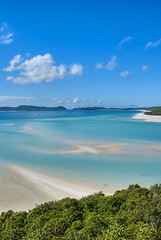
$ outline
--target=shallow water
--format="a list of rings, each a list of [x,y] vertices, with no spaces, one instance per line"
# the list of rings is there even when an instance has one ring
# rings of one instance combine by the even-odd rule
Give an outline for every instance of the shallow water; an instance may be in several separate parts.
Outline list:
[[[128,185],[137,183],[148,187],[153,184],[161,182],[161,153],[148,149],[147,146],[156,145],[161,146],[161,123],[149,123],[138,120],[130,119],[135,114],[139,111],[120,111],[113,110],[111,111],[64,111],[42,112],[0,112],[0,155],[1,167],[0,174],[3,175],[3,166],[9,164],[13,164],[22,166],[52,175],[61,178],[67,178],[84,180],[98,183],[109,186],[114,189],[127,187]],[[99,143],[125,143],[126,146],[121,147],[121,154],[105,154],[79,153],[61,153],[61,150],[72,149],[74,144],[87,144],[92,142]]]

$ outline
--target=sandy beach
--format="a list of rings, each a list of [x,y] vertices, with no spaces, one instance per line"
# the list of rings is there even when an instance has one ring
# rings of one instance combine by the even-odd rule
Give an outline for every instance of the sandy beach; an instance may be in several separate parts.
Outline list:
[[[161,122],[161,116],[147,115],[144,114],[145,111],[143,109],[142,112],[134,115],[132,118],[133,119],[144,120],[146,122]]]
[[[59,179],[52,177],[21,167],[13,165],[9,165],[6,170],[7,172],[6,176],[0,181],[0,212],[5,211],[11,209],[15,211],[19,211],[32,209],[35,205],[49,201],[59,200],[65,197],[68,197],[80,199],[81,197],[86,196],[93,193],[101,191],[105,193],[112,194],[114,190],[102,185],[102,186],[85,182],[72,181],[67,181],[64,179]]]

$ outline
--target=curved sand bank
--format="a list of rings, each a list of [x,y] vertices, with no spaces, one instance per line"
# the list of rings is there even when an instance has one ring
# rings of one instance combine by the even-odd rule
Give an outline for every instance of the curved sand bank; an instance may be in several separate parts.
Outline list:
[[[161,146],[147,146],[147,148],[154,151],[161,152]]]
[[[114,143],[110,144],[96,143],[89,143],[87,144],[78,144],[80,145],[73,144],[73,149],[69,149],[60,151],[60,153],[84,153],[101,154],[118,154],[122,153],[121,151],[121,147],[127,145],[124,143]]]
[[[49,201],[59,200],[65,197],[78,198],[78,199],[84,196],[86,196],[95,192],[103,191],[105,193],[112,194],[114,191],[106,186],[100,186],[93,184],[93,185],[86,183],[88,182],[80,183],[73,181],[67,181],[54,178],[28,169],[13,165],[9,165],[7,168],[7,175],[4,179],[0,181],[0,212],[5,211],[11,209],[15,211],[19,211],[32,209],[36,205],[44,202]]]
[[[147,115],[144,114],[145,110],[144,112],[144,109],[142,113],[135,114],[132,118],[133,119],[144,120],[146,122],[161,122],[161,116]]]

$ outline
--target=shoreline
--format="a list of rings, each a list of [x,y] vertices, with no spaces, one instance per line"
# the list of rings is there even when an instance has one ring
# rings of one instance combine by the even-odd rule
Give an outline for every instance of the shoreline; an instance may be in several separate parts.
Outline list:
[[[79,199],[88,195],[101,191],[105,194],[113,194],[116,189],[111,189],[110,187],[104,186],[100,184],[87,184],[87,182],[81,182],[75,181],[71,179],[71,181],[64,179],[60,179],[49,176],[26,168],[14,165],[8,165],[6,168],[6,175],[0,182],[0,212],[7,211],[11,209],[15,211],[19,211],[28,210],[33,208],[37,205],[45,202],[54,201],[60,200],[66,197],[75,198]]]
[[[144,120],[144,122],[156,122],[160,123],[161,121],[161,116],[150,115],[146,115],[144,114],[145,110],[140,110],[143,112],[135,114],[132,118],[133,119],[140,120]]]

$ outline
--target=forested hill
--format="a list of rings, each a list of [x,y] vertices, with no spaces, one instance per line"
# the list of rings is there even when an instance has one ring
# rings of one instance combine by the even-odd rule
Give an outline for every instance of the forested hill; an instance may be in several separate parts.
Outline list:
[[[21,105],[17,107],[0,107],[0,111],[46,111],[61,110],[67,110],[66,108],[62,106],[55,107],[51,107],[31,106],[25,105]]]
[[[155,107],[152,107],[147,110],[150,110],[146,112],[143,114],[150,115],[157,115],[155,116],[160,115],[161,115],[161,107],[159,106]]]
[[[54,240],[58,239],[69,240],[123,240],[157,240],[161,239],[161,185],[156,184],[148,189],[142,188],[138,185],[130,185],[128,189],[126,190],[117,191],[113,196],[105,196],[101,193],[96,194],[85,197],[79,200],[66,198],[56,202],[49,202],[38,206],[28,212],[14,212],[11,210],[7,212],[3,212],[0,217],[0,239],[7,240],[27,240],[31,239],[44,240]]]
[[[103,107],[82,107],[78,108],[74,108],[71,110],[109,110],[107,108]]]

